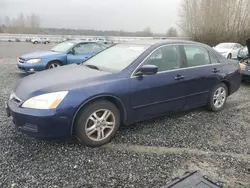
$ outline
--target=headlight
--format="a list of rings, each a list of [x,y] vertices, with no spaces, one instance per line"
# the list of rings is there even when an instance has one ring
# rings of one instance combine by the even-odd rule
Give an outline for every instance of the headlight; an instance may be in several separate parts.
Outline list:
[[[9,95],[9,100],[13,99],[14,95],[15,96],[14,92],[11,92],[10,97]]]
[[[26,62],[27,63],[31,63],[29,64],[37,63],[41,61],[41,59],[31,59]]]
[[[29,99],[22,104],[23,109],[24,108],[41,109],[53,109],[57,108],[57,107],[65,97],[67,95],[68,91],[60,91],[62,92],[57,92],[40,95]]]

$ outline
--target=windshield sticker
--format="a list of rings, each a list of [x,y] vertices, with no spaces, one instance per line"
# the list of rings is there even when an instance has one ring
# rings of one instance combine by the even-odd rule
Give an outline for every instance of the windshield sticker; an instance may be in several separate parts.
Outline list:
[[[70,47],[74,45],[73,43],[67,43],[69,47],[70,45]]]
[[[127,49],[131,50],[136,51],[141,51],[145,49],[144,47],[130,47]]]

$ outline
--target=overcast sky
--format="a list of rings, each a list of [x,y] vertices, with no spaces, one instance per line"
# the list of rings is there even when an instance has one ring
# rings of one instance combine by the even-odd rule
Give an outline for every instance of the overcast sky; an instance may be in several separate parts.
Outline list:
[[[43,27],[47,27],[85,29],[116,30],[136,31],[144,29],[146,27],[150,27],[153,32],[165,33],[168,28],[172,26],[176,26],[176,22],[178,21],[178,11],[181,0],[0,0],[0,15],[16,16],[19,12],[28,13],[32,12],[38,14],[41,18],[41,23]]]

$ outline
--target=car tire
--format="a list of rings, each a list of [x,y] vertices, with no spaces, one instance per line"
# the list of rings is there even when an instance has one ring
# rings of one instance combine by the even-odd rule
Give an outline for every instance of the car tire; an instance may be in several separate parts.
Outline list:
[[[59,62],[57,61],[53,61],[49,63],[48,64],[46,67],[46,69],[51,69],[56,68],[61,66],[63,65]]]
[[[230,53],[227,57],[227,59],[232,59],[232,54]]]
[[[220,83],[214,88],[210,94],[209,99],[208,105],[208,109],[214,112],[217,112],[221,110],[225,107],[228,95],[228,90],[227,86],[223,83]]]
[[[99,100],[92,103],[91,103],[78,113],[75,123],[75,133],[78,140],[85,145],[91,147],[98,147],[106,144],[110,142],[115,135],[119,128],[121,123],[120,118],[120,112],[116,106],[112,103],[108,101],[104,100]],[[105,116],[106,115],[105,119],[101,116]]]

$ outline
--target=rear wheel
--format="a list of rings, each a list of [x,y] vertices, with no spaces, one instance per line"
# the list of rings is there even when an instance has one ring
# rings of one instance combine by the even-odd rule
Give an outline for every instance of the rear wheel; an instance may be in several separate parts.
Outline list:
[[[115,135],[120,126],[120,113],[116,106],[112,103],[108,101],[103,100],[99,100],[90,104],[80,111],[77,117],[75,125],[75,133],[77,138],[84,144],[88,146],[93,147],[101,146],[110,142]]]
[[[51,69],[56,68],[62,66],[60,62],[56,61],[52,61],[54,62],[50,62],[47,66],[46,69]]]
[[[225,106],[227,100],[228,94],[228,90],[227,86],[223,83],[221,83],[217,85],[213,90],[210,95],[209,100],[208,106],[210,110],[216,112],[222,110]]]

